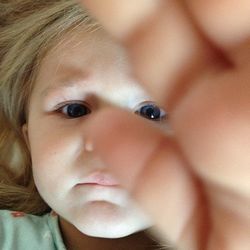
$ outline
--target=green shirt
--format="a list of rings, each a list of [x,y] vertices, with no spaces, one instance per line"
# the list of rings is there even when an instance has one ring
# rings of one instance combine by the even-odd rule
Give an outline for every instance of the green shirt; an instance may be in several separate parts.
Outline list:
[[[38,216],[27,214],[20,212],[4,210],[0,210],[0,250],[66,250],[61,234],[58,222],[58,216],[53,212],[46,214],[42,216]]]

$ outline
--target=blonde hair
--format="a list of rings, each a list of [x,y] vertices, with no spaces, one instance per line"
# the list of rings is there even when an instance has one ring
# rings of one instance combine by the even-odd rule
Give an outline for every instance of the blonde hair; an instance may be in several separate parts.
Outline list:
[[[95,30],[99,27],[98,23],[84,10],[76,3],[70,0],[0,0],[0,209],[16,210],[38,215],[42,215],[50,210],[49,206],[43,200],[39,194],[35,186],[32,173],[30,152],[24,140],[22,132],[22,125],[26,122],[29,103],[29,99],[35,80],[36,75],[42,60],[47,52],[61,39],[64,34],[80,27],[89,32]]]

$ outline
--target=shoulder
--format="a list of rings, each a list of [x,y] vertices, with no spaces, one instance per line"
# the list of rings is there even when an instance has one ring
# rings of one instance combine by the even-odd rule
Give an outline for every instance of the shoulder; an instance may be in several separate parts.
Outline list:
[[[50,214],[46,214],[42,216],[37,216],[17,211],[0,210],[0,249],[14,249],[18,250],[27,249],[61,249],[65,249],[63,245],[58,224],[57,216]],[[60,247],[57,246],[59,242]]]

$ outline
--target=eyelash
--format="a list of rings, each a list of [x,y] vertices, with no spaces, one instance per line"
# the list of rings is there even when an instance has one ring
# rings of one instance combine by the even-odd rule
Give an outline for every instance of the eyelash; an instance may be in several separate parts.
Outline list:
[[[73,101],[75,102],[70,101],[72,102],[67,102],[60,104],[60,105],[55,111],[61,114],[65,117],[68,117],[65,119],[76,119],[87,115],[91,113],[92,113],[92,109],[90,105],[87,103],[80,101]],[[167,116],[168,116],[166,112],[161,108],[158,106],[153,102],[148,101],[140,104],[136,107],[135,114],[139,115],[147,119],[154,121],[160,122],[166,120]],[[78,116],[79,117],[70,117],[66,114],[62,112],[64,108],[74,104],[78,105],[82,105],[85,108],[86,114]],[[158,117],[159,114],[159,118],[154,118],[155,112],[151,109],[153,109],[156,108],[156,113]],[[145,108],[147,105],[149,109],[150,107],[150,110],[145,110]],[[152,117],[147,117],[149,115]],[[153,111],[153,113],[150,112]]]

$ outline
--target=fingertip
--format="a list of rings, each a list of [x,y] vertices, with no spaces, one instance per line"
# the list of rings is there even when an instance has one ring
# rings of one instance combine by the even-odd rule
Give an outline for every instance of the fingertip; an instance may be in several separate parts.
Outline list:
[[[126,38],[131,33],[153,13],[155,12],[159,5],[161,1],[157,0],[141,0],[133,1],[119,0],[121,1],[113,0],[108,0],[104,1],[100,0],[81,0],[80,3],[87,7],[90,11],[101,23],[109,32],[117,38],[122,40]],[[140,8],[137,7],[140,6]]]
[[[171,140],[165,139],[157,147],[138,176],[136,185],[132,193],[135,198],[155,221],[157,226],[165,239],[168,239],[177,244],[178,240],[182,237],[183,232],[188,226],[189,221],[192,216],[197,205],[197,188],[192,174],[185,159],[175,143]],[[159,211],[164,211],[164,213],[159,213]]]

